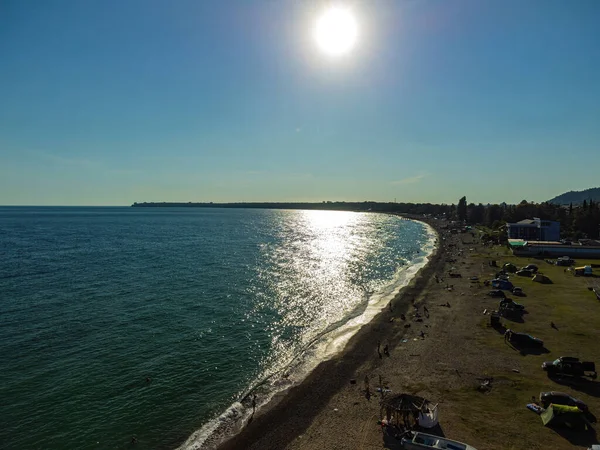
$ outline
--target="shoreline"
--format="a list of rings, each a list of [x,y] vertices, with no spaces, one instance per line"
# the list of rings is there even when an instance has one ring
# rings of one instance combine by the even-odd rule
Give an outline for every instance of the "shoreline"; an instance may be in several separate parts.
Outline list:
[[[375,342],[384,340],[384,331],[390,328],[390,311],[383,307],[370,321],[362,326],[349,340],[342,351],[317,365],[301,382],[277,394],[265,405],[258,410],[252,421],[232,436],[217,446],[217,450],[226,450],[256,448],[264,448],[281,449],[300,437],[336,393],[348,384],[360,367],[373,358]],[[393,306],[393,316],[407,313],[415,300],[420,295],[435,273],[441,271],[444,263],[442,257],[444,251],[437,223],[429,220],[409,218],[426,224],[429,233],[434,232],[433,240],[434,246],[425,264],[414,276],[407,285],[401,288],[390,301]],[[398,343],[394,342],[392,348]]]

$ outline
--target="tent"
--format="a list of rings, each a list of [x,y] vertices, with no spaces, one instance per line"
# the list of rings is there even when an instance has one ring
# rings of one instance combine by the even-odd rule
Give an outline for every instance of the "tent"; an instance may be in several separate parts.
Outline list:
[[[542,274],[538,273],[532,277],[532,279],[533,281],[543,283],[548,283],[550,282],[549,278]]]
[[[517,267],[514,264],[510,263],[505,263],[503,267],[504,270],[511,273],[515,273],[517,271]]]
[[[490,282],[494,288],[505,290],[512,290],[513,286],[513,284],[509,281],[501,279],[494,279]]]
[[[540,416],[545,426],[560,427],[565,427],[577,430],[583,430],[587,431],[591,426],[584,413],[576,407],[572,407],[568,406],[551,404]]]

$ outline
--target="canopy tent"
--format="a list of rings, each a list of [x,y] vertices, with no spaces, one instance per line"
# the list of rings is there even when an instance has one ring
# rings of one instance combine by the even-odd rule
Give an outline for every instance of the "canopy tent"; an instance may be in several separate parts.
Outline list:
[[[579,408],[568,406],[551,404],[545,411],[540,414],[540,416],[545,426],[553,426],[566,427],[578,430],[588,430],[591,425],[585,416],[585,415]]]
[[[427,400],[418,396],[407,394],[401,394],[385,399],[381,403],[381,408],[385,410],[388,421],[391,420],[392,414],[395,412],[397,422],[402,417],[412,415],[421,427],[426,428],[432,428],[438,425],[438,415],[437,404],[433,405]]]

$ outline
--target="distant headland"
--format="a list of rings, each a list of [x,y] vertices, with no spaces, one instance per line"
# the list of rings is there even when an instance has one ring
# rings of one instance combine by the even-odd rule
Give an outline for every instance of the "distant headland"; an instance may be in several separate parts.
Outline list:
[[[288,209],[321,210],[360,211],[387,212],[397,212],[417,214],[437,214],[443,211],[439,210],[449,208],[449,205],[439,205],[412,203],[380,202],[369,201],[359,202],[327,201],[321,202],[248,202],[226,203],[204,202],[135,202],[130,207],[167,207],[190,208],[243,208],[266,209]]]

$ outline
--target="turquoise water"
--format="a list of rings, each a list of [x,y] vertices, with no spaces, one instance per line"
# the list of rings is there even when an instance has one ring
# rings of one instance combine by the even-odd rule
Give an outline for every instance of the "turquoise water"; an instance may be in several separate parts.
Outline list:
[[[300,379],[308,359],[317,360],[325,355],[317,346],[350,320],[363,317],[369,303],[389,295],[417,261],[422,261],[429,237],[424,225],[385,215],[352,212],[221,209],[64,208],[4,207],[0,209],[0,412],[0,447],[8,449],[130,449],[132,436],[137,437],[136,449],[192,448],[205,442],[205,437],[226,421],[244,420],[249,412],[248,400],[239,402],[247,393],[257,393],[259,406],[274,392]]]

